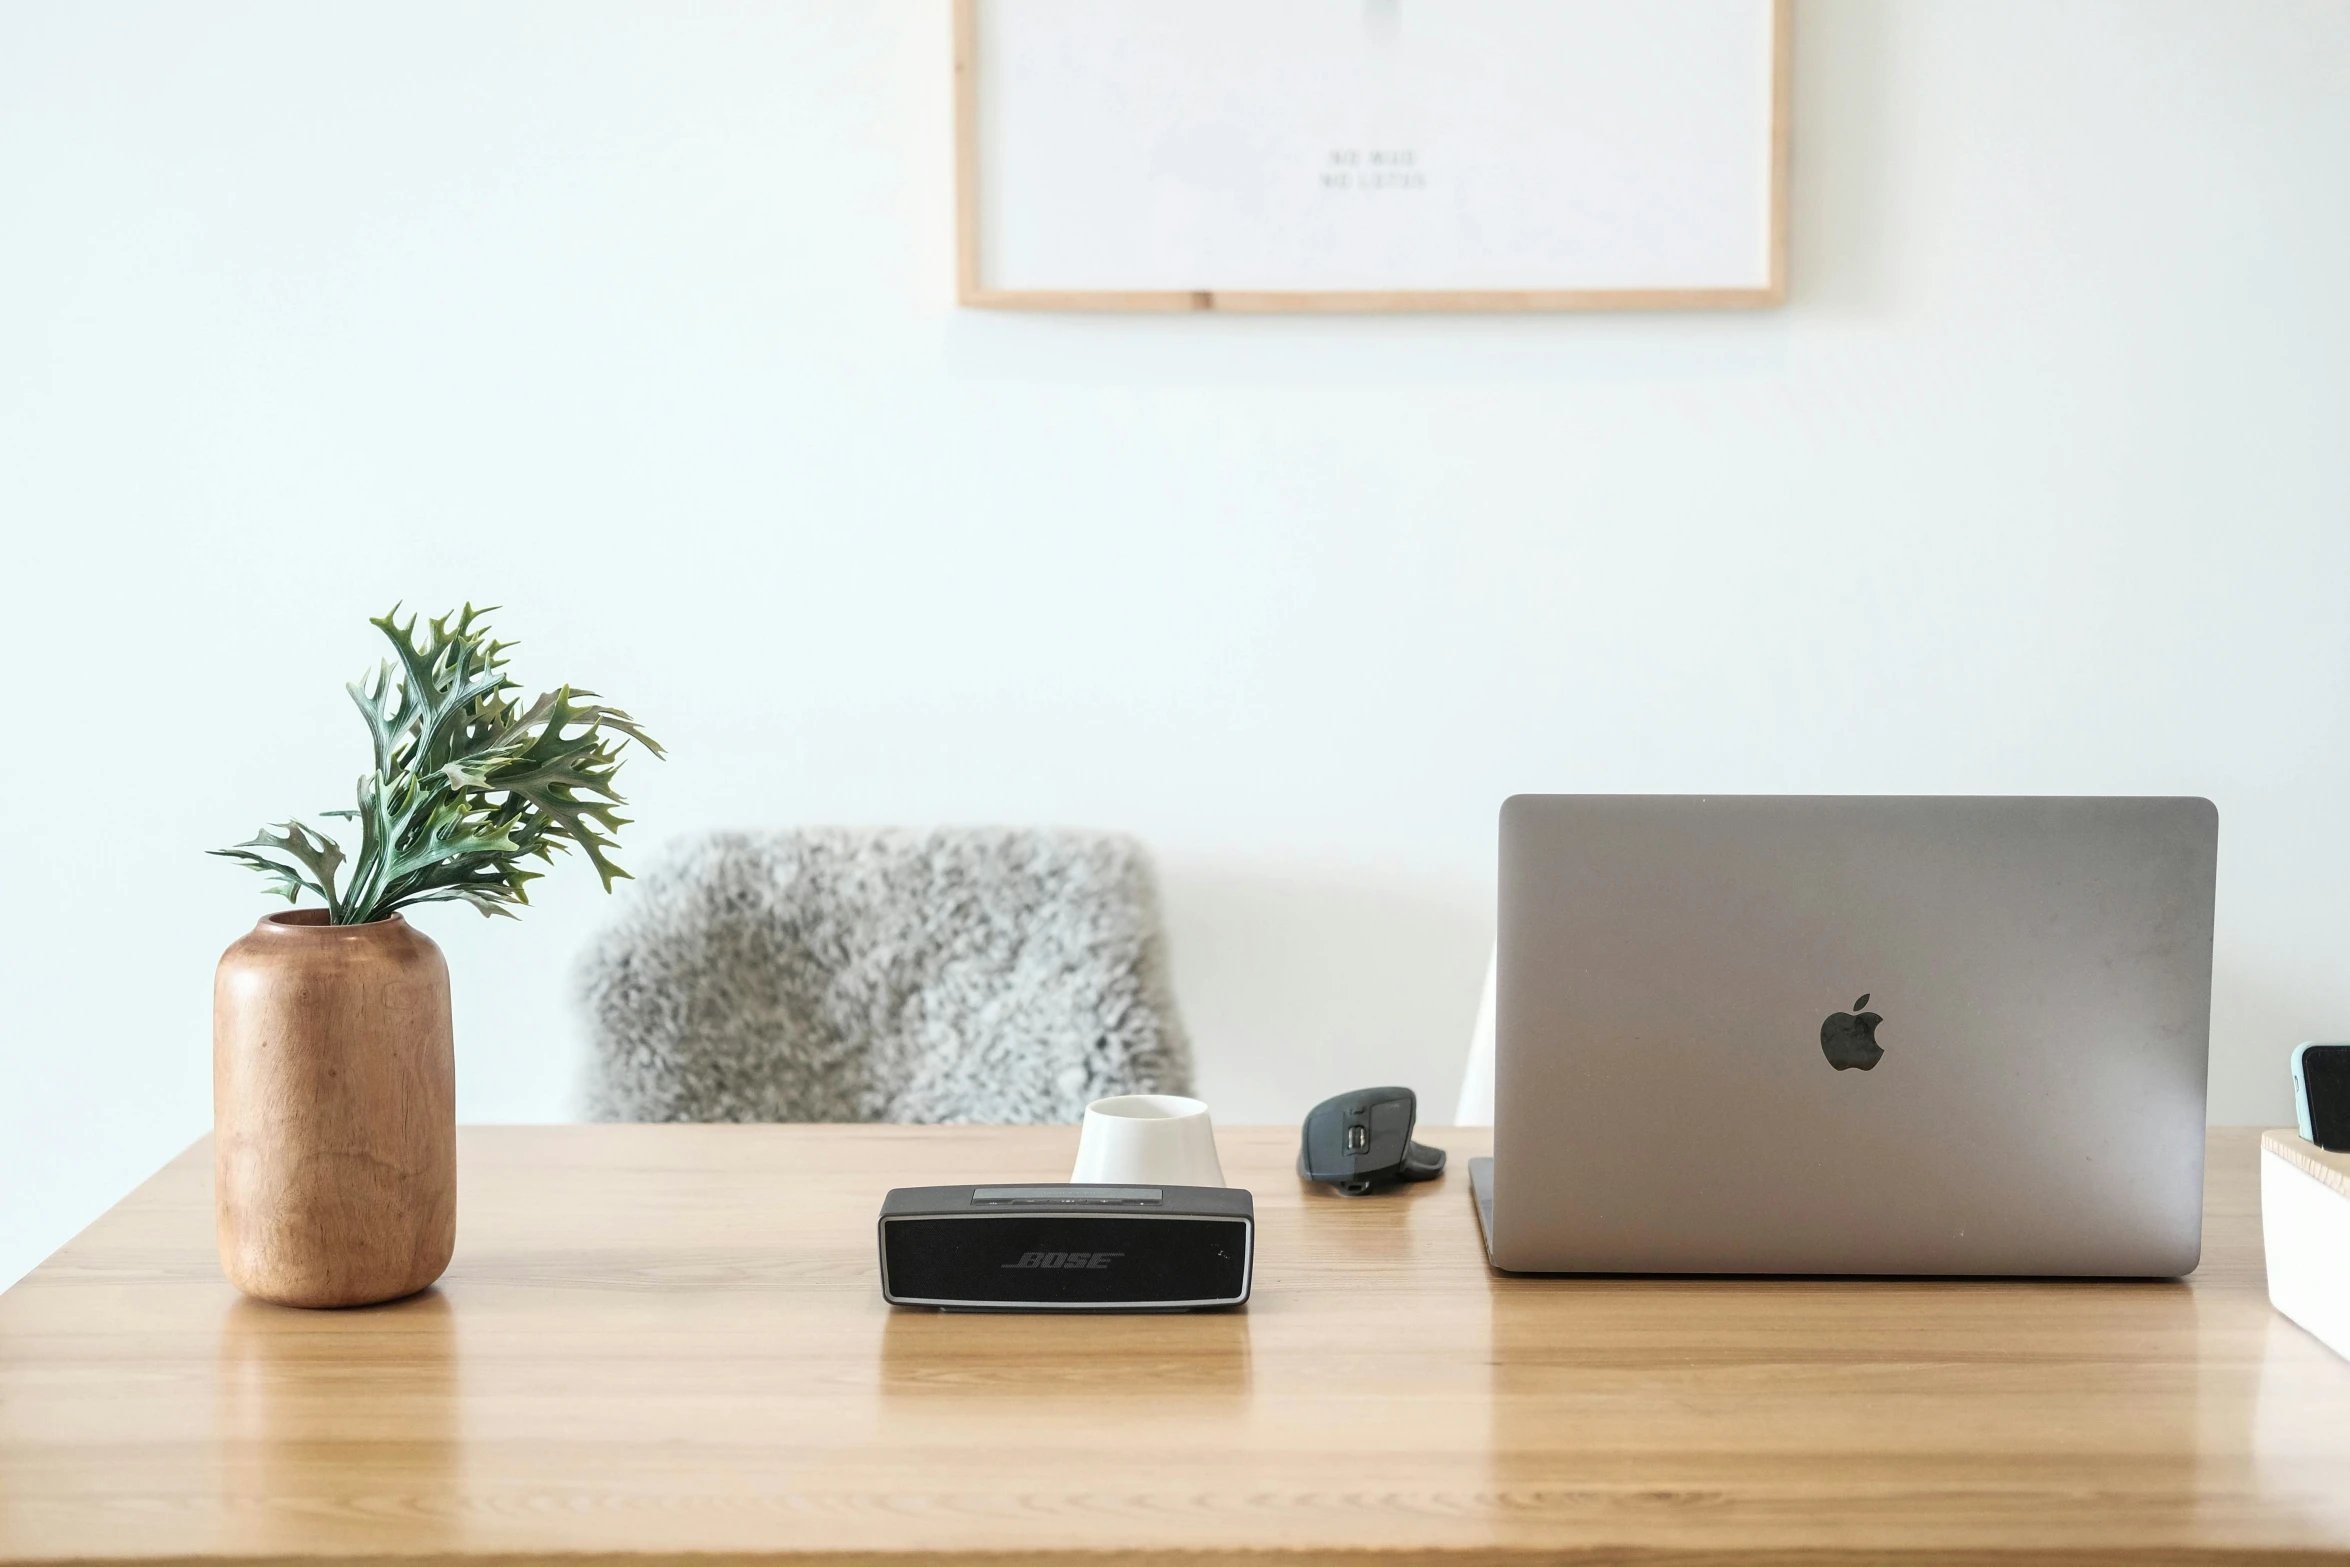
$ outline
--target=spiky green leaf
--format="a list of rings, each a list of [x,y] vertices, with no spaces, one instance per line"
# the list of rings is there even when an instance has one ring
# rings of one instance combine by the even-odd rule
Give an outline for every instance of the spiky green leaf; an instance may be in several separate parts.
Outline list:
[[[271,891],[295,900],[304,889],[319,894],[335,923],[367,923],[415,902],[458,901],[489,915],[510,916],[540,872],[523,868],[526,859],[551,864],[556,851],[578,850],[591,862],[606,890],[629,874],[608,857],[623,826],[615,780],[626,746],[633,741],[658,758],[666,754],[630,715],[595,700],[595,693],[565,686],[522,705],[505,670],[510,644],[491,639],[484,610],[469,605],[420,625],[418,616],[399,619],[399,607],[371,622],[393,646],[395,656],[346,688],[368,727],[375,766],[358,780],[355,808],[323,814],[357,822],[360,842],[350,859],[351,881],[337,896],[342,846],[303,822],[288,822],[232,849],[214,851],[271,878]]]

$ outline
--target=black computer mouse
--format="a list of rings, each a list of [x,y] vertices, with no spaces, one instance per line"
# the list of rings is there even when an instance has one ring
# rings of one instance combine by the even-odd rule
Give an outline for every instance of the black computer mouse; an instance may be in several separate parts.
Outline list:
[[[1443,1173],[1445,1151],[1410,1140],[1416,1120],[1416,1095],[1408,1088],[1387,1085],[1332,1097],[1315,1107],[1305,1118],[1298,1165],[1300,1175],[1307,1180],[1335,1184],[1347,1195],[1364,1195],[1402,1182],[1431,1180]]]

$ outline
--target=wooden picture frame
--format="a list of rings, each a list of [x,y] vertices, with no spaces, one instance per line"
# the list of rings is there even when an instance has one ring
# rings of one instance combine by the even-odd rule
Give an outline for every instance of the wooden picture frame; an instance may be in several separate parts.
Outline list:
[[[1139,287],[1002,286],[986,275],[981,60],[987,41],[983,10],[1019,0],[953,0],[958,302],[968,308],[1038,311],[1300,313],[1563,311],[1758,308],[1782,304],[1787,292],[1787,206],[1792,0],[1768,0],[1768,79],[1767,212],[1762,221],[1762,275],[1758,280],[1699,285],[1518,287],[1166,287],[1161,280]],[[1117,6],[1139,6],[1147,0],[1113,0]],[[1185,0],[1148,0],[1178,6]]]

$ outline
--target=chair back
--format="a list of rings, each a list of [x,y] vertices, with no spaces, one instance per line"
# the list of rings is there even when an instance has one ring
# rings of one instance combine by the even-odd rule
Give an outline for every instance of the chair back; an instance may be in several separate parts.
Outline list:
[[[815,829],[714,833],[676,844],[627,896],[621,914],[584,955],[577,981],[592,1043],[590,1110],[599,1120],[1074,1123],[1092,1099],[1124,1093],[1189,1093],[1190,1055],[1170,986],[1153,876],[1145,850],[1130,837],[1065,830],[965,829],[931,831]]]

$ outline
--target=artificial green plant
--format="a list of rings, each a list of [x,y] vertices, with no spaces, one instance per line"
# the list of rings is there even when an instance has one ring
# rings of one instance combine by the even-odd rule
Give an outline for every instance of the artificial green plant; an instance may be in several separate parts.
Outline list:
[[[359,841],[347,883],[339,880],[346,855],[338,840],[298,820],[266,827],[245,844],[210,852],[240,861],[271,880],[270,891],[294,903],[306,889],[324,900],[330,924],[372,923],[410,904],[462,900],[488,915],[512,915],[512,905],[528,903],[526,883],[540,876],[525,861],[552,862],[554,849],[579,850],[594,866],[606,891],[627,873],[608,857],[624,824],[614,780],[630,739],[660,758],[663,749],[625,713],[593,700],[595,693],[563,686],[524,705],[504,671],[511,643],[492,640],[484,615],[469,604],[416,634],[417,616],[398,624],[398,609],[373,621],[398,654],[346,688],[366,719],[373,740],[374,768],[358,780],[356,809],[321,813],[357,822]]]

